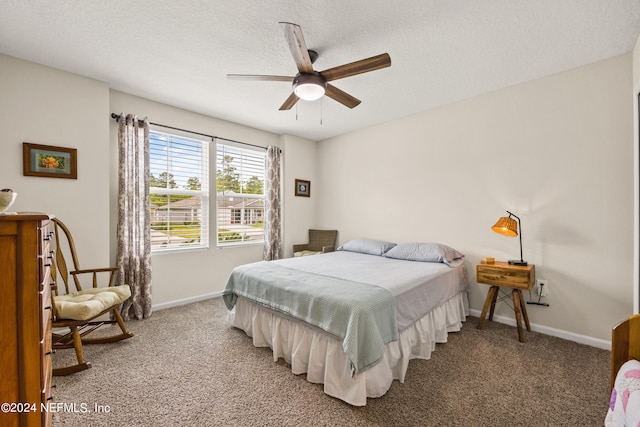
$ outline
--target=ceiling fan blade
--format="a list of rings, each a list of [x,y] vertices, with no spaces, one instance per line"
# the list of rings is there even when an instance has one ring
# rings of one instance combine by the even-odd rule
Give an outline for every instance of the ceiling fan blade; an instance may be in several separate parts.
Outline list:
[[[325,70],[319,73],[322,76],[328,81],[331,81],[384,68],[391,66],[391,61],[390,56],[386,53],[375,56]]]
[[[283,27],[284,34],[297,68],[300,73],[312,73],[314,72],[311,59],[309,55],[307,47],[303,37],[301,28],[296,24],[285,22],[279,22]]]
[[[344,105],[349,108],[354,108],[362,102],[360,100],[339,89],[331,84],[327,84],[325,95]]]
[[[297,102],[299,98],[296,94],[292,92],[291,94],[280,107],[279,110],[283,111],[284,110],[288,110],[292,108]]]
[[[294,77],[286,76],[264,75],[256,75],[234,74],[227,74],[227,78],[233,80],[261,81],[279,81],[292,82]]]

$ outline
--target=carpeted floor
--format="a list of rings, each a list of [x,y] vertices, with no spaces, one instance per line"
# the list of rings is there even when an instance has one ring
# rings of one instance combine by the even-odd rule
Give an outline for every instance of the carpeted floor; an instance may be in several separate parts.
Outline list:
[[[221,298],[155,312],[149,320],[127,322],[135,337],[126,341],[108,345],[85,346],[85,356],[93,365],[92,369],[66,377],[54,377],[54,398],[59,410],[54,416],[54,426],[602,426],[609,400],[609,352],[533,332],[526,333],[526,343],[519,343],[515,328],[488,321],[482,330],[476,330],[477,318],[469,317],[461,332],[450,334],[449,343],[438,345],[430,360],[411,360],[404,385],[395,381],[388,393],[381,398],[369,399],[365,407],[354,407],[324,394],[321,385],[308,383],[303,376],[294,376],[284,361],[273,362],[271,349],[255,348],[244,332],[230,327],[226,323],[226,310]],[[61,350],[54,355],[54,367],[73,361],[73,350]]]

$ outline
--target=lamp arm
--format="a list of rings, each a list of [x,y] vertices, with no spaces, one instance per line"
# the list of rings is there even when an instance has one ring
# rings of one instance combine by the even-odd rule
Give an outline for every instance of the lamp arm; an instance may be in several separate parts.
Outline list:
[[[520,245],[520,249],[521,259],[520,261],[524,262],[523,258],[522,241],[522,232],[521,221],[519,217],[509,211],[507,211],[508,214],[514,217],[518,220],[518,224]]]
[[[520,246],[521,262],[524,262],[523,257],[522,240],[522,229],[520,224],[520,220],[518,218],[519,227],[520,231],[519,236],[520,242]]]

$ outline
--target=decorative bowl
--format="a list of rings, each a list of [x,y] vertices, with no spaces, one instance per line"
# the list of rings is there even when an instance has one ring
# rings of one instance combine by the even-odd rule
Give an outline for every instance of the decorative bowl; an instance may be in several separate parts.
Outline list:
[[[17,192],[3,190],[1,191],[0,192],[0,213],[3,213],[8,210],[15,200],[17,196]]]

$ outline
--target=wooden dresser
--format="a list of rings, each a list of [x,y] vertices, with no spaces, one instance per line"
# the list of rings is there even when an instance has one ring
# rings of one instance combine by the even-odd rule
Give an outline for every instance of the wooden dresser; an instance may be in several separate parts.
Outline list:
[[[41,213],[20,213],[16,215],[0,215],[0,324],[0,426],[52,426],[52,412],[43,409],[51,400],[52,361],[51,350],[51,324],[52,318],[50,265],[52,248],[50,244],[49,216]]]

